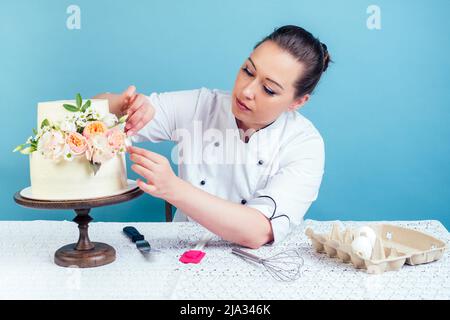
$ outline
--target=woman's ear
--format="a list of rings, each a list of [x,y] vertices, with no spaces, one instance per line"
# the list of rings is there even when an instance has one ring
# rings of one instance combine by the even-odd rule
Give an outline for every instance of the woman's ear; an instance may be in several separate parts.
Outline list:
[[[304,106],[309,99],[310,98],[310,94],[306,94],[299,98],[298,98],[291,103],[288,108],[289,111],[295,111],[299,109]]]

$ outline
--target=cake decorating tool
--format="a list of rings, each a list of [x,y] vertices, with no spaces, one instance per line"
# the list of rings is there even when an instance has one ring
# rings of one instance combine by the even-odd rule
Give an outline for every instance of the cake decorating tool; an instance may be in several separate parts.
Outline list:
[[[204,234],[203,236],[197,244],[194,249],[186,251],[182,255],[179,259],[179,261],[186,264],[190,263],[197,264],[201,262],[206,253],[201,250],[206,246],[206,245],[213,237],[214,235],[208,232],[208,233]]]
[[[237,255],[241,257],[263,265],[272,277],[277,280],[286,282],[290,281],[294,281],[298,279],[301,275],[301,268],[304,263],[304,259],[300,255],[299,251],[294,249],[283,251],[268,258],[263,258],[256,256],[238,248],[233,248],[232,253]]]
[[[136,244],[137,249],[139,249],[141,253],[148,253],[151,251],[151,247],[149,243],[145,240],[143,235],[139,233],[139,231],[135,228],[131,226],[128,226],[123,228],[123,232]]]

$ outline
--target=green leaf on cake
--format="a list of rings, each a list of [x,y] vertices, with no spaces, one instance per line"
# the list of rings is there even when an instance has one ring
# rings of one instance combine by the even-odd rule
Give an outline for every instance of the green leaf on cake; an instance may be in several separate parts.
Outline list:
[[[67,110],[73,112],[77,112],[79,111],[84,112],[91,105],[91,101],[89,100],[86,101],[84,105],[82,105],[82,98],[79,92],[78,94],[77,92],[75,102],[76,100],[76,106],[69,104],[63,104],[63,107]]]
[[[81,107],[81,112],[85,112],[87,108],[91,106],[91,100],[87,100],[85,104]]]
[[[13,151],[14,152],[16,152],[22,150],[27,144],[28,143],[23,143],[25,144],[22,144],[16,147]]]
[[[78,93],[77,92],[76,99],[76,104],[78,109],[80,109],[82,105],[82,99],[80,94]]]
[[[68,104],[63,104],[64,108],[69,111],[73,112],[77,112],[78,110],[79,109],[75,106]]]
[[[20,153],[28,155],[37,150],[37,141],[32,140],[34,141],[30,143],[32,144],[26,143],[22,144],[16,147],[13,151],[14,152],[20,151]]]
[[[50,124],[48,119],[44,119],[41,124],[41,129],[45,127],[45,126],[49,126]]]
[[[38,134],[38,133],[36,129],[34,127],[32,130],[35,136],[36,135]]]
[[[37,150],[35,150],[35,149],[29,146],[30,147],[25,148],[19,151],[23,154],[28,155]]]

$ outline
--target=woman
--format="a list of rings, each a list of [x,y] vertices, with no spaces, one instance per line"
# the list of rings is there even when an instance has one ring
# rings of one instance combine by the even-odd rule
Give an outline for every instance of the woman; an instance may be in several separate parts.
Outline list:
[[[330,58],[326,46],[304,29],[296,26],[285,26],[278,29],[258,43],[238,73],[232,93],[204,88],[193,90],[152,94],[148,96],[137,94],[133,85],[121,94],[103,94],[96,97],[109,99],[111,111],[118,115],[129,114],[125,129],[134,142],[171,140],[176,142],[180,151],[179,178],[175,175],[166,157],[135,146],[129,148],[130,158],[134,163],[131,168],[144,179],[137,182],[139,187],[148,194],[165,200],[177,208],[174,221],[193,220],[224,239],[251,248],[256,248],[269,243],[278,243],[288,234],[292,227],[299,224],[313,201],[317,198],[324,167],[324,145],[320,134],[310,121],[296,111],[308,101],[322,74],[327,68]]]

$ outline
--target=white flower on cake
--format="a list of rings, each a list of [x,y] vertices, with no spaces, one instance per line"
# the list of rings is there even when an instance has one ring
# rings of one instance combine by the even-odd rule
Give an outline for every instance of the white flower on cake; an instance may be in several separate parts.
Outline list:
[[[107,161],[115,156],[115,152],[111,145],[109,144],[108,139],[105,135],[96,134],[96,135],[91,136],[88,140],[87,144],[86,157],[89,161],[95,164],[101,164]]]
[[[66,144],[64,149],[64,153],[63,156],[64,160],[68,161],[72,161],[74,158],[74,156],[67,144]]]
[[[73,120],[68,117],[66,118],[69,118],[61,122],[59,126],[62,131],[70,132],[75,131],[77,130],[77,126],[74,122]]]
[[[102,118],[101,119],[105,124],[108,128],[114,127],[116,123],[117,125],[118,119],[114,114],[109,114]]]
[[[99,119],[103,119],[108,115],[111,113],[106,113],[100,109],[99,109],[95,107],[93,107],[92,110],[93,110],[92,115],[94,118]]]
[[[101,120],[105,118],[105,117],[109,115],[109,113],[107,113],[103,110],[95,107],[96,106],[91,106],[86,109],[85,113],[88,119],[93,120]]]
[[[86,119],[81,117],[77,119],[76,122],[76,126],[79,127],[83,127],[87,125],[88,123]]]
[[[64,133],[60,131],[56,130],[52,130],[50,131],[46,131],[40,138],[37,145],[37,151],[41,153],[46,159],[50,159],[57,162],[63,157],[65,148]]]
[[[52,123],[47,119],[43,120],[38,131],[33,129],[34,136],[29,137],[25,143],[16,147],[13,151],[19,151],[24,154],[30,154],[36,151],[40,152],[45,158],[57,162],[62,160],[71,161],[77,157],[84,156],[88,160],[96,174],[102,164],[112,159],[115,155],[124,153],[129,142],[124,131],[124,123],[126,120],[126,116],[119,119],[113,114],[98,109],[91,105],[91,101],[87,100],[83,105],[81,97],[78,93],[76,99],[76,105],[65,104],[61,106],[71,113],[66,115],[63,120],[56,123]]]

